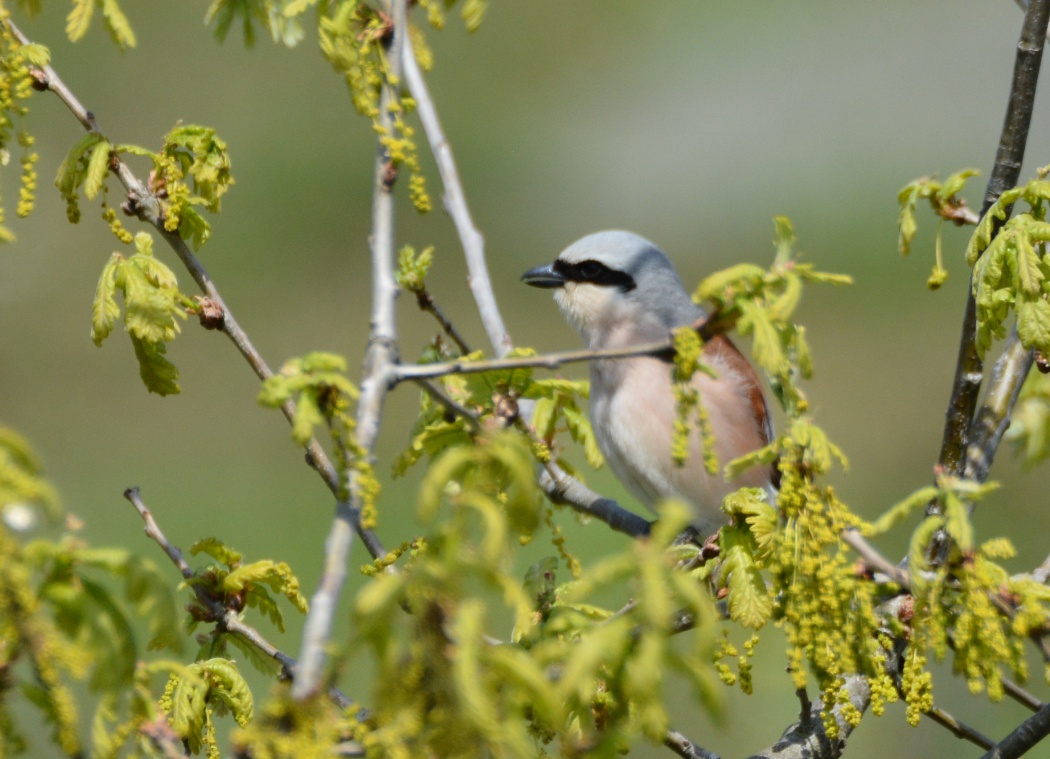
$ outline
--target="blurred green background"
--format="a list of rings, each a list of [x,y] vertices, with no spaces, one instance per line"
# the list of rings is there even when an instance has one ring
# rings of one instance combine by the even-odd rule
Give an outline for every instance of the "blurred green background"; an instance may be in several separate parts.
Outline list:
[[[429,78],[478,225],[485,236],[497,295],[516,343],[554,351],[579,344],[546,295],[518,284],[518,276],[587,232],[618,226],[651,238],[676,261],[687,284],[736,261],[770,262],[773,215],[791,216],[806,260],[857,279],[851,289],[811,288],[799,316],[809,329],[818,373],[808,387],[817,418],[854,464],[837,482],[843,499],[868,518],[929,480],[939,447],[966,286],[963,232],[944,230],[949,280],[939,293],[926,291],[935,222],[926,215],[911,259],[896,254],[896,192],[917,175],[991,166],[1004,110],[1022,13],[1008,0],[873,3],[562,0],[505,0],[493,4],[479,33],[467,36],[457,19],[430,37],[438,63]],[[88,339],[91,297],[99,271],[117,245],[88,203],[80,226],[69,226],[50,182],[80,128],[54,97],[35,97],[29,122],[41,151],[39,208],[29,220],[11,222],[19,242],[0,251],[0,420],[31,438],[89,540],[133,547],[162,561],[121,492],[136,484],[174,543],[216,534],[252,557],[288,559],[310,592],[316,583],[332,500],[290,439],[284,418],[255,404],[259,383],[225,338],[188,324],[168,353],[182,371],[182,395],[165,400],[145,393],[127,339],[117,334],[99,350]],[[221,47],[201,22],[208,3],[126,2],[140,48],[121,55],[97,22],[85,42],[71,46],[61,33],[67,6],[50,2],[43,17],[21,23],[30,37],[51,47],[53,64],[113,140],[155,147],[176,120],[212,125],[230,145],[236,181],[201,256],[235,314],[272,365],[315,349],[344,353],[356,377],[368,330],[368,240],[373,136],[310,38],[292,52],[261,40],[245,51],[237,32]],[[768,632],[753,697],[727,690],[728,710],[719,723],[699,713],[689,699],[675,698],[674,725],[711,751],[737,757],[772,742],[797,713],[776,632]],[[1034,567],[1048,554],[1043,471],[1024,474],[1005,451],[992,474],[1006,485],[976,513],[979,535],[1010,535],[1020,551],[1012,570]],[[451,223],[440,210],[421,218],[401,203],[398,244],[436,245],[433,294],[476,346],[486,345],[465,285],[465,269]],[[977,751],[928,722],[908,729],[899,704],[880,720],[869,717],[851,742],[848,757],[881,757],[890,741],[900,756],[952,757]],[[1026,715],[1011,703],[992,708],[939,668],[937,703],[997,739]],[[384,490],[379,534],[391,546],[410,536],[416,479],[408,478]],[[407,386],[391,396],[379,451],[382,470],[403,444],[418,400]],[[436,331],[406,297],[400,307],[403,356],[412,358]],[[1039,99],[1023,177],[1050,160],[1046,93]],[[593,557],[624,540],[593,524],[576,535]],[[608,473],[591,480],[608,495],[630,501]],[[11,219],[17,183],[10,168],[1,184]],[[365,673],[344,683],[351,695],[368,699]],[[297,654],[299,620],[277,644]],[[891,557],[902,553],[904,535],[881,545]],[[665,750],[642,747],[635,756],[668,756]],[[440,197],[439,178],[428,163],[431,190]],[[1034,692],[1047,698],[1036,661]],[[983,178],[967,194],[979,206]],[[354,566],[366,559],[355,545]]]

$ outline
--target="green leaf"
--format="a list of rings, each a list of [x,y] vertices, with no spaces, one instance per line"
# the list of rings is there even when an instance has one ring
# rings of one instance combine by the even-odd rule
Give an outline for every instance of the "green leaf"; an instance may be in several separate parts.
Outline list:
[[[179,234],[182,239],[188,241],[195,251],[200,249],[210,238],[211,231],[209,222],[194,208],[189,205],[185,205],[180,212]]]
[[[747,628],[760,629],[772,616],[772,601],[761,573],[755,564],[751,539],[749,535],[734,527],[723,527],[720,533],[720,542],[723,558],[723,571],[726,576],[725,582],[728,589],[727,601],[730,617]]]
[[[94,147],[88,162],[83,184],[83,192],[86,200],[93,200],[101,189],[108,171],[109,159],[111,147],[107,141],[101,140]]]
[[[1040,265],[1041,261],[1026,228],[1016,230],[1016,246],[1017,256],[1016,260],[1018,279],[1022,291],[1028,295],[1037,295],[1040,291],[1043,277]]]
[[[781,215],[778,215],[773,218],[775,230],[774,243],[777,250],[774,263],[783,264],[791,259],[797,238],[789,217]]]
[[[738,324],[742,333],[753,335],[752,353],[757,363],[773,376],[790,372],[790,365],[782,348],[778,332],[766,312],[753,302],[743,301],[740,305],[743,316]]]
[[[49,64],[50,58],[50,53],[47,47],[43,45],[34,43],[29,43],[18,48],[18,51],[28,64],[41,68]]]
[[[980,174],[979,170],[972,168],[967,168],[954,173],[945,179],[940,188],[936,194],[937,198],[943,202],[947,202],[954,196],[963,189],[967,180],[972,177]]]
[[[135,35],[127,19],[116,0],[101,0],[101,7],[106,26],[114,43],[123,50],[135,47],[137,43]]]
[[[868,534],[875,535],[886,533],[909,516],[916,509],[924,506],[939,496],[940,490],[933,486],[927,486],[912,493],[892,507],[871,524]]]
[[[73,146],[60,166],[57,173],[55,182],[57,187],[64,197],[74,196],[83,179],[81,164],[86,153],[104,139],[97,132],[88,132]]]
[[[775,323],[788,322],[800,300],[802,291],[802,278],[796,274],[789,272],[784,275],[784,291],[772,301],[767,308],[767,312],[771,320]]]
[[[592,428],[586,417],[575,406],[565,405],[561,410],[566,422],[571,436],[573,440],[583,445],[585,456],[589,465],[596,469],[601,468],[604,464],[604,458],[599,448]]]
[[[708,276],[698,286],[693,296],[694,301],[709,300],[716,300],[728,287],[740,285],[746,289],[751,288],[761,281],[765,273],[762,268],[753,264],[738,264]]]
[[[744,455],[727,463],[723,468],[724,476],[727,480],[732,480],[745,472],[762,465],[769,466],[777,459],[777,448],[773,443],[757,450]]]
[[[115,298],[118,270],[124,263],[124,258],[115,252],[103,269],[98,282],[92,309],[92,325],[91,338],[98,347],[111,332],[120,314],[120,310]]]
[[[974,540],[973,529],[966,505],[954,494],[948,492],[943,499],[945,509],[944,522],[945,531],[949,534],[963,553],[969,553],[973,548]]]
[[[166,352],[164,343],[148,343],[131,334],[131,339],[140,368],[140,376],[148,391],[163,396],[177,394],[181,391],[177,382],[179,375],[177,368],[163,356]]]
[[[96,0],[73,0],[73,6],[67,17],[66,33],[71,42],[75,42],[80,40],[86,33],[89,27]]]
[[[230,568],[238,566],[243,558],[242,553],[230,547],[217,538],[211,537],[201,539],[192,544],[189,550],[190,554],[196,556],[202,552]]]
[[[1017,307],[1017,325],[1018,335],[1022,343],[1026,348],[1044,351],[1050,351],[1050,305],[1041,297],[1034,300],[1021,302]]]

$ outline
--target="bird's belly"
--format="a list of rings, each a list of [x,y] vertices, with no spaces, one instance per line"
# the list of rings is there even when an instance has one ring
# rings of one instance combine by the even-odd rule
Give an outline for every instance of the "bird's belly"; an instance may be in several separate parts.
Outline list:
[[[633,366],[625,367],[617,382],[605,384],[599,376],[593,377],[591,410],[596,439],[611,468],[632,494],[651,509],[662,499],[677,498],[690,503],[696,516],[694,524],[702,533],[709,534],[727,521],[721,510],[721,501],[726,494],[744,485],[762,486],[768,478],[762,472],[751,472],[739,481],[727,484],[720,472],[712,476],[704,467],[700,437],[695,429],[691,430],[687,460],[678,466],[672,458],[672,439],[677,412],[670,381],[671,366],[655,359],[631,360]],[[720,468],[729,460],[765,444],[756,430],[749,435],[739,433],[739,429],[754,430],[747,400],[733,393],[727,394],[718,381],[705,377],[700,386],[703,403],[714,428],[732,431],[714,442]],[[615,387],[615,393],[603,392],[607,387]]]

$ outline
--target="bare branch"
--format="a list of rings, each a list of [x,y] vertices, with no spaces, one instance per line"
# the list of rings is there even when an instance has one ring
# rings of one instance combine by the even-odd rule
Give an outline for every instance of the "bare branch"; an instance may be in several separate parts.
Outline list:
[[[415,287],[411,290],[416,297],[418,306],[422,310],[431,314],[439,324],[447,336],[454,342],[461,353],[468,354],[472,352],[468,344],[452,323],[446,316],[429,291],[424,286],[417,289]]]
[[[1047,704],[1015,729],[1002,741],[983,755],[982,759],[1014,759],[1023,755],[1038,743],[1050,733],[1050,704]]]
[[[695,744],[678,731],[669,728],[663,744],[676,754],[684,759],[719,759],[718,755],[703,748]]]
[[[643,356],[673,356],[673,345],[669,340],[634,347],[599,350],[584,349],[539,355],[474,361],[459,359],[442,363],[399,365],[393,371],[396,381],[430,379],[455,374],[466,374],[526,368],[543,368],[553,370],[567,364],[586,362],[601,359],[616,359]]]
[[[416,383],[433,399],[442,406],[450,413],[464,418],[475,431],[481,428],[476,414],[458,403],[441,391],[431,383],[424,380],[418,380]]]
[[[837,739],[833,741],[827,737],[821,716],[822,702],[818,700],[800,720],[785,731],[777,742],[753,755],[748,759],[811,759],[815,757],[822,759],[835,759],[840,756],[854,727],[841,715],[841,705],[836,705],[832,711],[838,725],[839,733]],[[862,712],[866,709],[870,701],[870,688],[866,679],[858,675],[846,676],[845,686],[851,705]]]
[[[994,166],[989,180],[981,213],[982,218],[1004,190],[1017,185],[1023,160],[1032,113],[1050,11],[1049,0],[1032,0],[1027,9],[1018,45],[1010,95]],[[947,473],[961,475],[966,465],[966,437],[971,427],[983,378],[983,363],[976,351],[976,304],[971,290],[968,294],[952,391],[948,409],[939,462]],[[992,234],[998,232],[998,224]]]
[[[1011,332],[1003,353],[996,363],[986,397],[968,432],[964,477],[979,482],[985,481],[1004,433],[1008,427],[1012,413],[1022,387],[1034,361],[1034,353],[1022,346],[1015,326]]]
[[[349,526],[359,522],[364,500],[362,482],[363,473],[355,465],[357,456],[363,455],[371,459],[380,428],[385,397],[393,384],[393,370],[397,363],[396,300],[399,290],[395,277],[395,241],[393,179],[396,175],[392,160],[383,144],[379,141],[375,163],[371,243],[372,295],[371,329],[356,417],[357,450],[347,450],[350,504],[339,504],[326,540],[324,569],[318,590],[314,594],[304,629],[300,664],[292,690],[292,697],[300,700],[312,696],[319,686],[326,657],[325,651],[345,577],[353,532]],[[387,79],[381,91],[379,123],[386,134],[393,128],[392,108],[397,99],[395,84],[400,78],[408,26],[406,22],[406,0],[391,0],[392,37],[389,50]]]
[[[445,191],[444,198],[446,208],[453,220],[462,244],[469,271],[469,284],[491,344],[497,356],[504,356],[512,347],[513,343],[506,329],[493,292],[484,252],[484,239],[475,226],[468,207],[451,149],[442,129],[433,101],[417,61],[411,44],[404,44],[403,49],[403,72],[406,85],[416,103],[417,112],[436,161]]]
[[[991,748],[995,745],[994,741],[968,725],[958,720],[949,713],[939,707],[935,706],[923,715],[945,728],[958,738],[968,741],[982,748],[987,749]]]
[[[548,462],[540,479],[540,485],[552,502],[568,505],[575,510],[601,520],[614,530],[634,538],[648,536],[651,526],[650,522],[644,518],[623,508],[614,500],[603,497],[586,487],[583,483],[567,474],[553,462]]]

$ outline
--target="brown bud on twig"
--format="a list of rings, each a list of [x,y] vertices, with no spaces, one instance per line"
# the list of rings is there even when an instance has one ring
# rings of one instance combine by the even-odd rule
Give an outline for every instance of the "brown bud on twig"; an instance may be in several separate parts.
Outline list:
[[[50,82],[48,76],[43,70],[35,68],[31,68],[29,73],[33,81],[32,86],[34,90],[43,92],[48,90]]]
[[[910,594],[902,598],[897,614],[899,621],[904,624],[908,624],[914,616],[914,599]]]
[[[494,412],[497,418],[501,420],[503,426],[507,426],[517,419],[519,412],[517,398],[510,394],[504,394],[496,393],[493,397]]]
[[[202,296],[194,296],[193,300],[197,303],[198,307],[197,313],[201,326],[209,330],[221,329],[224,325],[225,312],[217,302],[210,298]]]
[[[381,179],[384,190],[390,191],[398,178],[398,168],[393,161],[388,160],[384,165]]]

